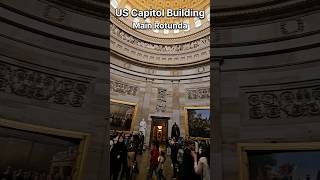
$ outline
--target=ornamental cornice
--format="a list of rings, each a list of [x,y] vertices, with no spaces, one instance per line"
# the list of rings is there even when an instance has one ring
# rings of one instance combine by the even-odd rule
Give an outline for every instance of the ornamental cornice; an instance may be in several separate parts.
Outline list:
[[[112,40],[111,41],[111,54],[113,54],[121,57],[127,60],[128,61],[132,62],[149,66],[164,67],[173,67],[175,68],[188,66],[205,63],[209,61],[210,53],[210,48],[200,51],[196,53],[192,53],[173,56],[171,55],[156,55],[152,54],[128,47],[127,45],[118,41]]]
[[[66,7],[79,12],[89,15],[95,16],[101,18],[105,18],[107,14],[108,13],[106,13],[109,8],[109,4],[107,4],[107,1],[93,0],[50,0],[39,0],[42,1],[48,1],[57,4],[61,6]]]
[[[135,32],[136,31],[147,36],[154,37],[160,39],[178,39],[189,36],[196,35],[200,35],[203,34],[198,32],[204,32],[205,29],[209,29],[210,27],[210,21],[207,21],[207,17],[205,17],[206,20],[202,22],[201,26],[195,28],[193,23],[189,24],[190,28],[188,31],[181,30],[177,33],[172,33],[165,34],[162,32],[155,32],[152,30],[146,30],[134,29]],[[118,17],[115,16],[115,10],[112,6],[110,9],[110,15],[119,20],[129,28],[128,30],[133,30],[131,27],[132,27],[132,19],[128,18]],[[198,9],[204,9],[206,6],[202,7]]]
[[[245,24],[249,24],[271,20],[276,19],[288,17],[296,15],[319,8],[320,0],[274,0],[267,2],[249,5],[245,4],[241,6],[227,7],[229,8],[215,6],[213,2],[211,5],[211,16],[215,27],[226,26],[238,25]],[[60,0],[46,0],[60,5],[86,14],[104,18],[110,15],[106,11],[110,8],[110,5],[103,1],[97,0],[70,0],[66,1]],[[149,41],[154,42],[155,40],[150,37]],[[166,43],[164,42],[158,42],[161,43]]]
[[[282,1],[277,0],[273,0],[267,2],[255,4],[247,5],[245,4],[240,6],[230,7],[217,7],[213,6],[211,7],[214,12],[214,16],[219,17],[217,16],[231,15],[243,13],[247,13],[261,11],[270,10],[279,8],[286,7],[294,5],[308,1],[313,1],[311,0],[280,0]]]
[[[254,23],[262,23],[260,22],[290,17],[307,12],[320,8],[320,1],[316,0],[284,0],[280,2],[278,1],[274,1],[252,5],[232,7],[233,8],[215,8],[212,5],[211,17],[216,27],[225,26],[246,25]]]
[[[145,41],[150,42],[156,44],[180,44],[196,40],[204,37],[209,35],[210,33],[210,29],[209,27],[195,33],[181,37],[164,38],[152,36],[147,35],[141,32],[135,30],[130,27],[121,20],[113,15],[114,14],[110,13],[110,20],[112,24],[116,24],[118,28],[139,39],[143,39]]]
[[[180,44],[168,45],[157,44],[148,42],[137,38],[133,36],[118,28],[115,24],[111,24],[110,26],[110,30],[112,38],[114,38],[120,41],[122,41],[130,46],[138,49],[142,51],[147,52],[154,54],[165,55],[179,55],[196,51],[209,48],[210,44],[210,37],[209,35],[199,39],[185,43]]]
[[[210,41],[209,36],[202,38],[198,40],[182,44],[174,45],[163,45],[155,44],[143,41],[134,37],[123,31],[113,24],[111,24],[111,34],[112,38],[110,40],[111,49],[113,50],[112,53],[120,54],[123,57],[125,57],[131,61],[150,65],[175,66],[183,65],[183,66],[201,62],[205,62],[209,59],[210,55]]]

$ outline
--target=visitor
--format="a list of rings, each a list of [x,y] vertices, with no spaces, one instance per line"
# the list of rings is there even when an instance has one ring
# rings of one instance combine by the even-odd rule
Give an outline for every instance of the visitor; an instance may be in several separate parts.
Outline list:
[[[152,144],[151,149],[151,153],[150,151],[151,156],[150,161],[150,165],[147,177],[147,180],[151,180],[153,176],[153,173],[157,174],[157,172],[156,171],[159,163],[158,159],[159,155],[159,143],[156,141],[155,140]]]
[[[163,151],[162,150],[158,159],[159,163],[158,167],[158,171],[157,169],[158,173],[157,180],[166,180],[166,179],[163,174],[163,169],[166,158],[165,156],[165,152]]]
[[[177,172],[177,156],[179,148],[179,147],[176,137],[173,137],[171,141],[170,141],[171,157],[172,166],[173,170],[173,174],[172,178],[176,178]]]
[[[123,141],[125,140],[121,134],[118,138],[118,141],[114,145],[110,153],[111,162],[110,160],[111,167],[110,171],[111,169],[110,179],[117,180],[119,176],[121,171],[121,167],[127,162],[127,151]]]
[[[12,180],[13,174],[11,166],[8,166],[5,171],[1,174],[0,180]]]
[[[143,132],[140,132],[139,135],[139,142],[140,140],[139,147],[139,152],[140,150],[139,154],[142,155],[143,154],[144,140],[144,136]]]
[[[131,179],[131,178],[133,174],[133,166],[135,162],[136,146],[135,144],[133,135],[131,135],[131,138],[130,136],[129,141],[127,147],[128,164],[127,167],[128,167],[126,171],[127,179],[127,180]]]
[[[111,153],[111,151],[113,147],[114,142],[111,138],[109,144],[110,144],[110,148],[109,150]]]
[[[178,177],[176,178],[181,179],[181,173],[183,162],[183,152],[184,154],[183,146],[181,145],[179,145],[179,148],[177,156],[178,167],[177,170],[177,175]]]
[[[192,155],[194,159],[194,169],[196,174],[200,175],[201,179],[202,180],[210,180],[210,176],[209,159],[209,153],[207,149],[201,149],[201,151],[199,153],[200,158],[198,161],[197,154],[194,152],[192,152]]]
[[[133,137],[133,143],[135,147],[134,146],[135,152],[134,160],[136,161],[136,158],[140,151],[140,138],[139,134],[134,134]]]
[[[190,179],[195,180],[197,180],[198,179],[195,173],[194,166],[194,159],[191,152],[195,150],[195,146],[193,141],[187,140],[185,143],[186,146],[183,155],[183,162],[181,172],[181,179],[184,180]]]
[[[23,180],[23,171],[24,170],[20,169],[16,171],[15,174],[15,179],[18,180]],[[46,180],[47,178],[47,177],[46,175],[46,179],[43,180]]]

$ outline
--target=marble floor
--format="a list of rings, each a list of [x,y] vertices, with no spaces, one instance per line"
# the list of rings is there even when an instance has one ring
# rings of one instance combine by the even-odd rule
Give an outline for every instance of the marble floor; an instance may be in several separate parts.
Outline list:
[[[142,154],[144,155],[139,155],[137,158],[137,160],[140,171],[138,175],[137,173],[136,180],[146,180],[148,171],[149,169],[150,151],[151,150],[147,150]],[[166,160],[164,166],[164,171],[163,173],[167,180],[172,178],[173,172],[171,165],[171,160],[170,155],[166,155]],[[160,150],[162,150],[166,152],[165,148],[160,148]],[[156,176],[154,174],[153,179],[156,180]]]
[[[137,161],[139,169],[139,173],[134,176],[133,180],[147,180],[147,176],[149,168],[150,152],[149,148],[145,151],[144,151],[142,155],[138,155],[137,157]],[[164,171],[163,173],[166,179],[167,180],[172,179],[174,178],[171,178],[173,174],[173,171],[171,165],[171,160],[170,155],[166,155],[166,160],[164,166]],[[154,173],[152,180],[156,180],[156,176]],[[160,150],[162,150],[166,152],[165,148],[160,147]],[[122,180],[124,180],[126,179],[124,176]]]

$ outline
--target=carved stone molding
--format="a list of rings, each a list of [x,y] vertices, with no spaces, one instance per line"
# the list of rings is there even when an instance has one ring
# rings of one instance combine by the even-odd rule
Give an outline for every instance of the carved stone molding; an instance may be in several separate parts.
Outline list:
[[[88,91],[89,87],[89,82],[84,82],[82,81],[59,76],[45,72],[30,69],[2,62],[0,62],[0,92],[3,93],[13,94],[19,96],[36,100],[49,102],[51,103],[65,105],[73,107],[82,107],[85,102],[86,95]]]
[[[106,1],[92,0],[70,0],[66,1],[62,0],[45,0],[47,1],[58,4],[58,5],[72,9],[76,11],[90,15],[93,15],[100,18],[105,18],[106,14],[106,10],[108,7],[108,3],[104,2]]]
[[[287,35],[293,34],[301,32],[305,31],[304,30],[304,23],[302,19],[295,19],[297,20],[293,20],[281,23],[281,30],[282,34]]]
[[[192,100],[197,99],[209,99],[210,97],[210,87],[201,87],[199,88],[194,88],[186,89],[187,98]]]
[[[279,90],[275,91],[263,92],[248,93],[249,117],[251,119],[260,119],[264,118],[268,119],[281,118],[311,116],[316,116],[320,115],[320,84],[318,86],[285,90]]]
[[[44,16],[45,17],[51,20],[58,22],[62,22],[65,18],[66,14],[65,11],[60,8],[56,6],[50,5],[50,4],[46,6],[43,14]]]
[[[156,112],[165,112],[166,110],[166,103],[167,89],[162,88],[158,88],[158,95],[156,108]]]
[[[130,34],[140,39],[142,39],[148,42],[158,44],[179,44],[188,42],[196,40],[204,37],[210,35],[210,24],[208,21],[206,26],[205,24],[204,27],[206,27],[202,30],[198,31],[194,33],[183,35],[180,37],[167,37],[165,38],[160,35],[158,36],[148,35],[136,30],[137,29],[133,29],[125,23],[120,19],[119,18],[114,16],[113,13],[110,13],[110,23],[115,24],[121,29]]]
[[[318,10],[320,4],[318,0],[289,0],[281,1],[275,0],[264,3],[249,5],[245,5],[236,7],[228,8],[221,7],[215,8],[211,11],[211,16],[214,22],[215,27],[220,27],[242,25],[246,25],[255,23],[259,23],[283,18],[292,17],[303,14],[307,12]]]
[[[127,33],[119,28],[115,25],[111,23],[110,27],[112,35],[114,35],[125,41],[125,42],[135,46],[142,47],[143,49],[141,50],[145,50],[147,49],[151,51],[152,52],[164,54],[169,54],[174,53],[172,54],[178,53],[182,53],[186,51],[201,49],[205,48],[210,46],[210,35],[204,37],[200,39],[185,43],[178,44],[172,45],[166,45],[151,43],[139,39]]]
[[[122,95],[136,96],[137,94],[138,88],[139,90],[138,86],[128,84],[128,83],[123,82],[115,80],[111,80],[110,83],[110,91],[113,92],[118,93]]]
[[[221,32],[218,30],[214,30],[212,31],[213,35],[213,41],[212,39],[213,43],[219,42],[221,38]]]
[[[169,45],[153,44],[136,38],[128,34],[113,24],[111,24],[111,34],[113,38],[110,39],[111,45],[112,53],[118,54],[124,57],[128,57],[127,59],[134,62],[151,65],[160,65],[167,66],[176,65],[189,66],[195,64],[204,63],[209,61],[210,53],[210,36],[207,36],[201,39],[194,41],[186,43],[173,45]]]

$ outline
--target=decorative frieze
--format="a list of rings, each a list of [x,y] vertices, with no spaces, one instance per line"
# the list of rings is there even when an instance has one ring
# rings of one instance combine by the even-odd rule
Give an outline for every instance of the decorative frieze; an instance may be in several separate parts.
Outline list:
[[[167,93],[167,89],[162,88],[158,88],[158,95],[156,108],[156,112],[165,112],[166,110],[166,106],[167,100],[166,102]]]
[[[273,118],[301,117],[306,116],[313,116],[320,115],[320,86],[315,86],[317,87],[313,87],[294,89],[265,92],[248,93],[249,115],[250,119]]]
[[[110,83],[111,84],[110,89],[111,92],[120,93],[118,94],[124,95],[135,96],[137,95],[138,87],[138,86],[128,84],[128,83],[123,82],[115,80],[111,80]]]
[[[45,72],[38,71],[26,68],[0,62],[0,92],[5,93],[14,94],[18,96],[49,102],[57,104],[61,104],[70,106],[75,107],[80,107],[84,104],[86,96],[89,86],[89,82],[84,82],[82,81],[59,76]]]
[[[209,99],[210,97],[210,87],[200,87],[202,88],[198,88],[186,89],[187,94],[187,98],[190,99]]]
[[[135,37],[127,33],[120,29],[115,25],[111,23],[111,32],[112,34],[133,45],[145,48],[159,52],[166,53],[172,53],[186,51],[194,49],[210,47],[210,36],[207,36],[203,38],[193,41],[181,44],[172,45],[168,45],[154,44],[138,39]]]

